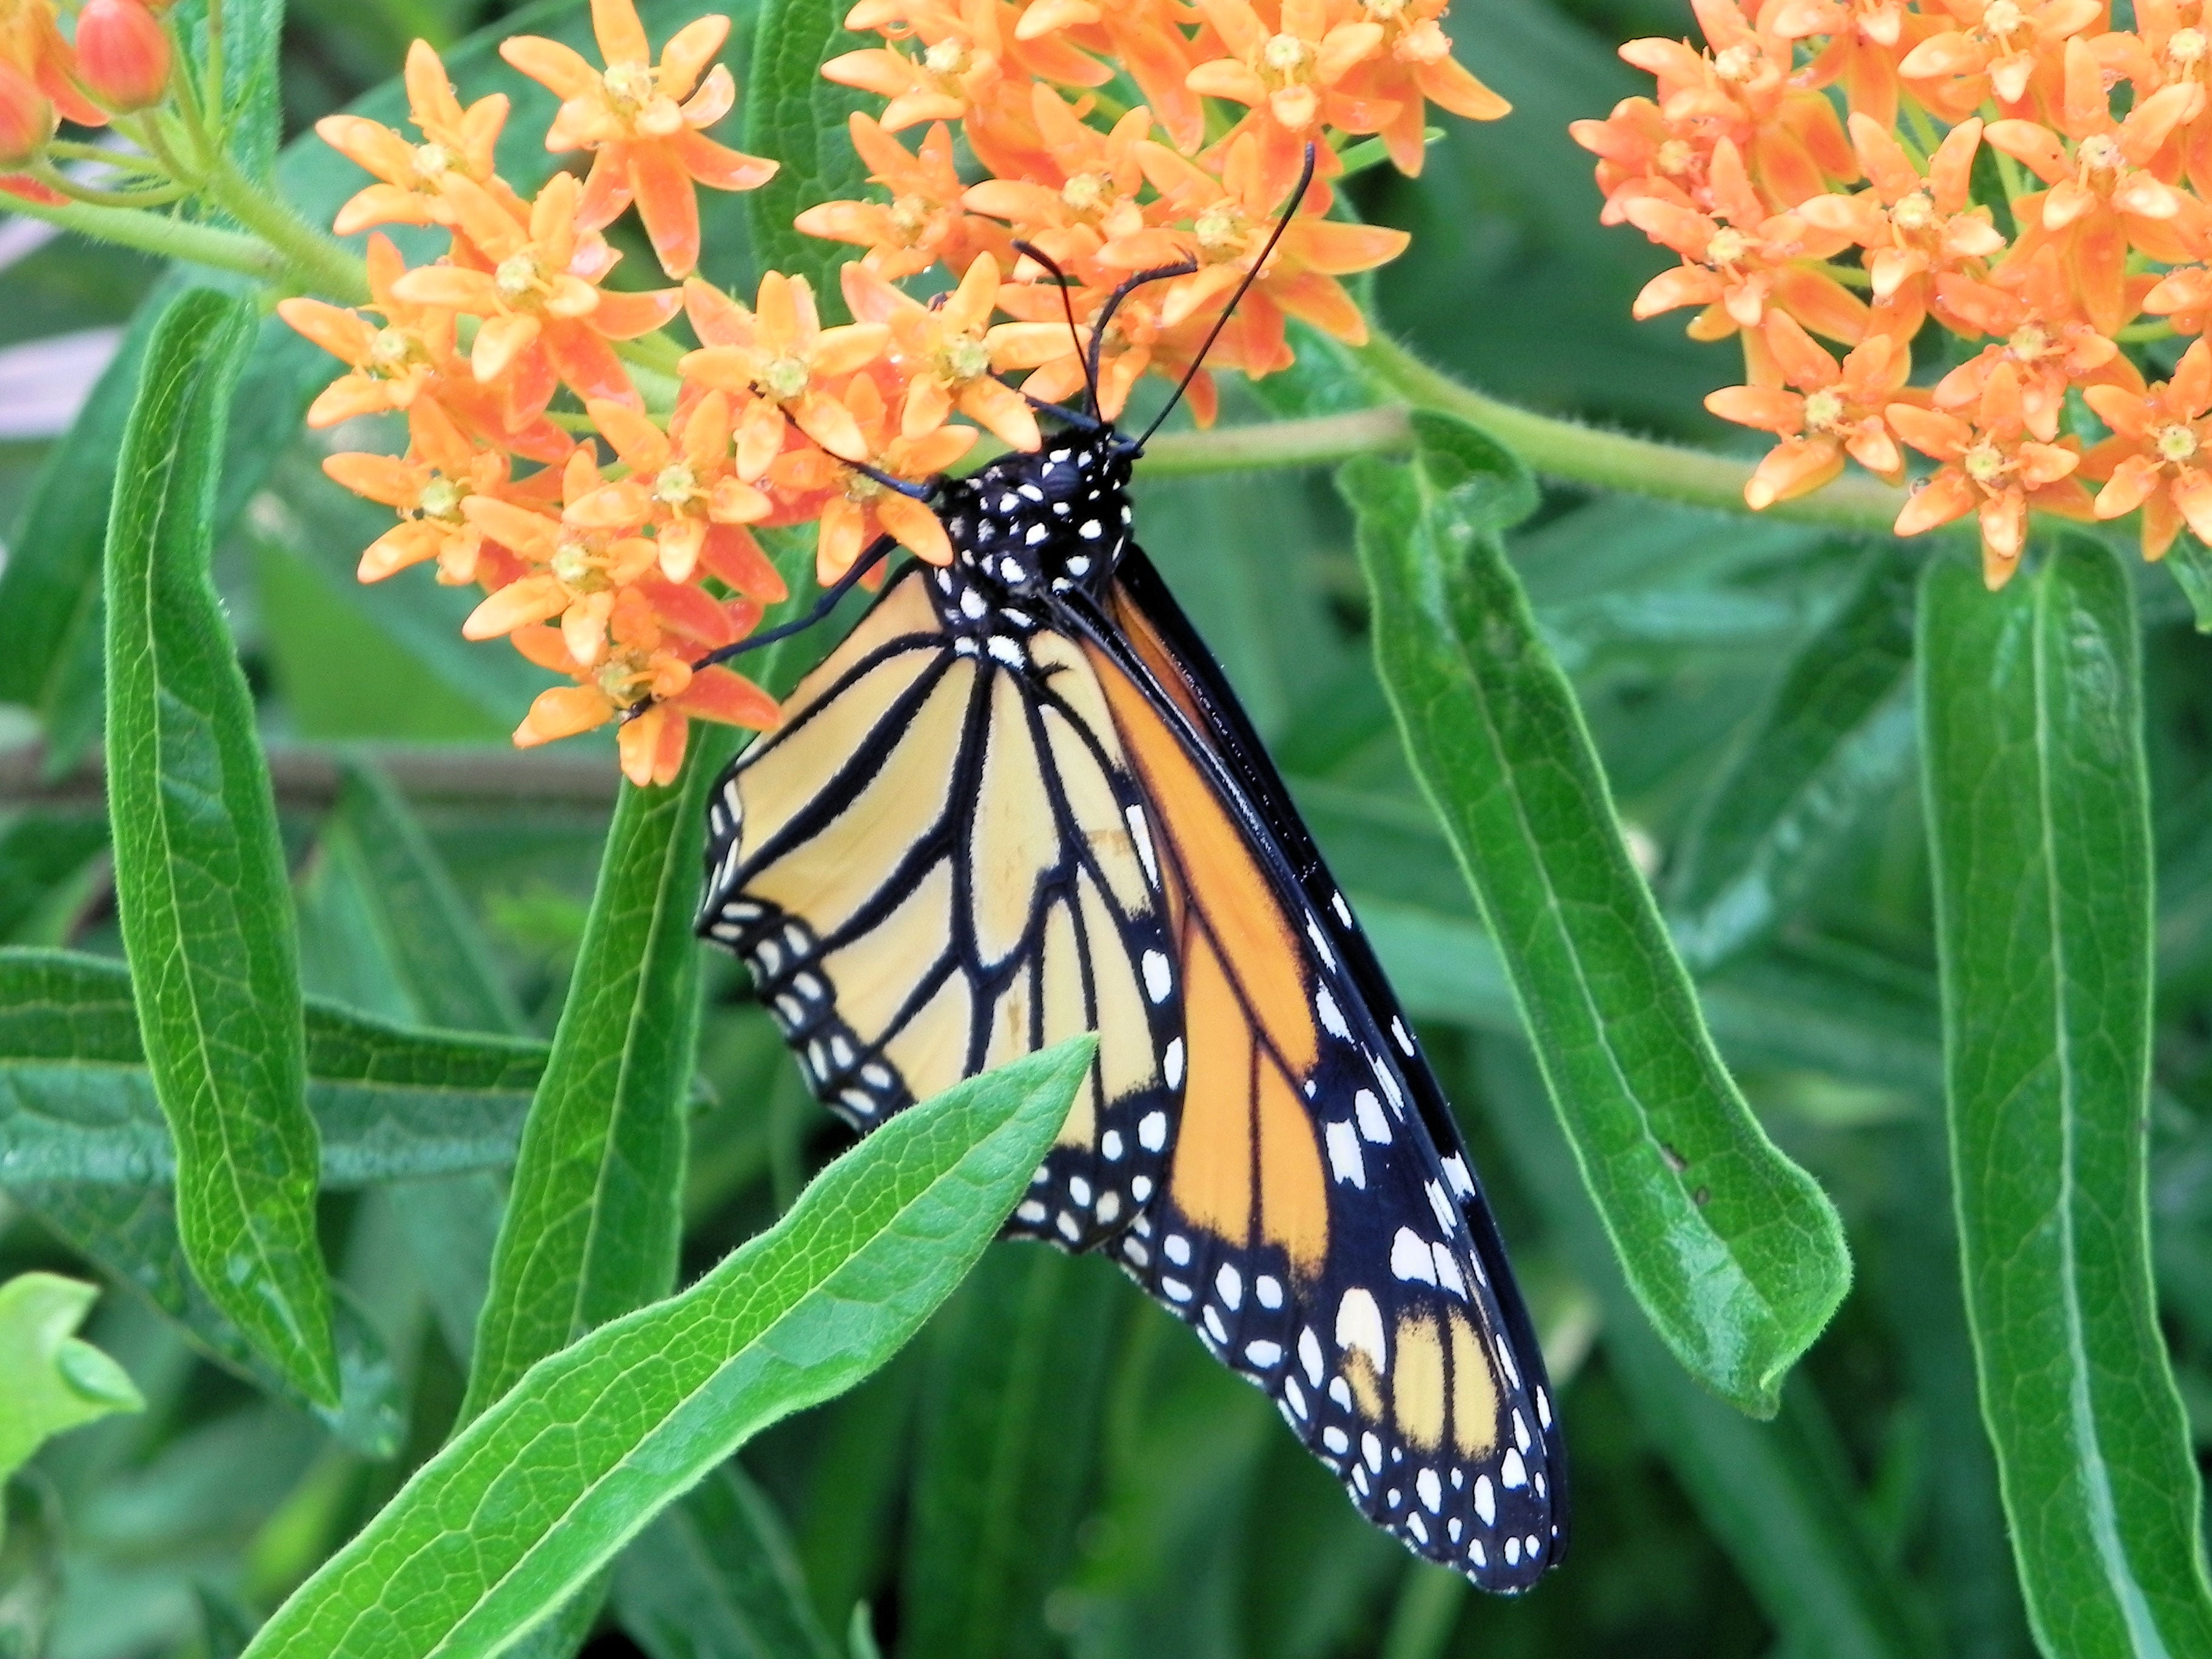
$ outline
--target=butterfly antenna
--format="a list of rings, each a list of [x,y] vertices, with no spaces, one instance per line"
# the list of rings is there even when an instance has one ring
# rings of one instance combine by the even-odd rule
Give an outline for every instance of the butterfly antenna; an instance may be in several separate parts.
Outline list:
[[[1044,269],[1052,276],[1062,299],[1063,310],[1076,352],[1085,369],[1087,392],[1091,410],[1096,412],[1099,403],[1095,369],[1085,352],[1083,336],[1073,313],[1071,296],[1071,281],[1057,264],[1033,243],[1018,240],[1012,244],[1014,250]]]
[[[1165,406],[1138,440],[1135,447],[1140,451],[1181,400],[1239,304],[1260,275],[1301,204],[1315,173],[1317,157],[1314,143],[1305,145],[1303,167],[1298,179],[1261,253],[1244,275]]]
[[[694,673],[802,632],[825,618],[858,583],[895,550],[898,544],[894,538],[887,535],[878,537],[845,574],[831,585],[805,615],[712,652],[690,665]]]
[[[1139,289],[1152,283],[1193,274],[1198,268],[1194,262],[1186,261],[1175,264],[1139,271],[1125,280],[1112,292],[1094,323],[1087,371],[1095,395],[1103,362],[1103,349],[1112,319],[1125,301]]]

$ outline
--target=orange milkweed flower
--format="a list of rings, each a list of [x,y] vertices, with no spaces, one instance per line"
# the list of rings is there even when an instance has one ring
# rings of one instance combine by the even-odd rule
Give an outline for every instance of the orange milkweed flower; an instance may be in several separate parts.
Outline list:
[[[108,113],[84,94],[76,53],[60,32],[54,6],[41,0],[18,0],[0,9],[0,69],[12,70],[21,85],[0,92],[0,106],[12,115],[33,105],[33,97],[51,106],[45,113],[82,125],[97,127],[107,124]],[[34,143],[41,145],[54,130],[50,124]],[[27,158],[27,150],[4,159],[15,161]]]
[[[1248,0],[1198,0],[1208,22],[1221,39],[1229,55],[1198,64],[1186,79],[1195,92],[1250,106],[1234,133],[1256,132],[1260,141],[1261,177],[1277,199],[1287,191],[1303,168],[1305,145],[1318,140],[1324,125],[1349,133],[1382,131],[1397,113],[1396,105],[1357,98],[1339,86],[1354,68],[1382,50],[1385,32],[1380,23],[1362,19],[1332,22],[1326,0],[1281,0],[1279,27],[1270,29]],[[1342,165],[1330,145],[1319,143],[1320,173],[1332,176]]]
[[[855,319],[889,326],[895,365],[908,376],[899,422],[902,436],[917,441],[941,426],[955,408],[1016,449],[1034,450],[1042,440],[1035,415],[1022,395],[997,377],[1006,372],[1034,368],[1066,350],[1069,333],[1064,325],[1017,321],[990,326],[1000,288],[998,261],[987,252],[973,260],[956,290],[939,306],[926,306],[899,291],[858,262],[848,263],[842,270],[844,297]]]
[[[967,190],[962,200],[971,211],[1008,222],[1072,275],[1080,272],[1106,241],[1142,229],[1149,217],[1138,201],[1146,177],[1139,152],[1153,128],[1152,112],[1144,105],[1126,112],[1105,134],[1087,125],[1048,87],[1038,82],[1030,88],[1031,114],[1038,133],[1042,166],[1024,179],[988,178]]]
[[[1942,9],[1956,27],[1935,33],[1912,48],[1898,65],[1900,76],[1920,101],[1948,121],[1959,121],[1990,97],[2009,110],[2023,106],[2039,79],[2045,96],[2057,73],[2057,54],[2070,40],[2106,21],[2105,0],[1939,0]]]
[[[2023,420],[2018,369],[2008,362],[1990,373],[1972,420],[1899,401],[1884,411],[1891,428],[1910,446],[1941,463],[1938,471],[1908,500],[1894,525],[1896,535],[1912,536],[1976,512],[1981,533],[1985,585],[1994,591],[2009,580],[2024,547],[2030,509],[2051,511],[2078,520],[2092,517],[2091,498],[2074,474],[2082,459],[2072,438],[2054,445],[2034,440]]]
[[[411,121],[424,138],[421,144],[410,143],[402,134],[366,118],[340,113],[318,120],[315,131],[324,142],[374,176],[377,181],[357,192],[338,209],[332,228],[341,237],[385,223],[451,224],[453,216],[443,200],[442,182],[454,171],[500,194],[519,218],[525,211],[495,173],[495,150],[510,106],[505,94],[491,94],[464,108],[458,100],[441,61],[427,42],[418,40],[409,47],[404,72]]]
[[[1605,200],[1600,222],[1609,227],[1626,222],[1626,205],[1638,196],[1651,195],[1697,211],[1710,211],[1713,204],[1707,178],[1715,140],[1710,133],[1669,120],[1653,100],[1639,97],[1620,100],[1607,119],[1579,119],[1570,124],[1570,135],[1578,145],[1599,157],[1595,179]]]
[[[729,396],[715,390],[683,405],[665,434],[647,417],[619,404],[593,401],[586,407],[596,429],[612,447],[630,476],[605,484],[569,504],[564,517],[583,528],[615,532],[643,526],[653,530],[661,574],[673,583],[690,577],[714,526],[756,524],[771,516],[775,506],[765,494],[735,474],[732,453],[732,415]],[[752,591],[750,596],[770,602],[783,596],[781,592]]]
[[[1784,0],[1762,14],[1765,24],[1778,38],[1796,41],[1824,40],[1827,42],[1800,78],[1808,86],[1821,88],[1841,83],[1850,112],[1867,115],[1886,129],[1895,125],[1900,86],[1898,65],[1903,56],[1939,25],[1911,10],[1905,0]]]
[[[865,460],[869,445],[847,407],[825,386],[878,359],[890,342],[890,329],[880,323],[861,323],[823,329],[811,287],[805,279],[769,271],[760,280],[757,310],[750,311],[696,277],[684,290],[689,314],[703,347],[684,356],[678,369],[685,380],[746,399],[740,412],[737,436],[737,475],[749,483],[757,481],[784,447],[787,418],[821,447],[847,460]]]
[[[702,16],[667,41],[658,65],[632,0],[592,0],[593,31],[607,68],[600,71],[570,47],[543,37],[517,36],[501,43],[501,55],[515,68],[546,86],[564,100],[545,137],[548,151],[592,150],[595,159],[580,204],[579,222],[584,229],[602,229],[635,201],[656,254],[668,276],[684,278],[697,266],[701,234],[695,185],[731,191],[756,189],[775,173],[779,163],[728,149],[702,135],[733,108],[737,88],[726,67],[713,62],[729,31],[727,16]]]
[[[2115,334],[2133,314],[2127,302],[2127,254],[2130,246],[2163,263],[2180,263],[2192,257],[2188,237],[2204,226],[2205,210],[2147,169],[2202,92],[2186,83],[2166,88],[2138,102],[2123,121],[2113,119],[2100,67],[2086,41],[2074,38],[2064,46],[2064,95],[2057,132],[2037,122],[1999,120],[1986,130],[1989,143],[2026,165],[2051,188],[2014,204],[2022,228],[2018,258],[2031,258],[2046,241],[2058,247],[2069,267],[2083,310],[2101,333]],[[2075,140],[2070,154],[2060,134]]]
[[[988,250],[1011,258],[1007,235],[997,224],[963,210],[963,188],[957,173],[950,130],[942,121],[932,125],[915,154],[910,154],[868,115],[854,111],[848,125],[855,151],[870,168],[870,179],[892,193],[890,204],[844,200],[824,202],[801,211],[793,224],[802,234],[864,246],[866,267],[890,281],[916,275],[939,263],[960,271],[978,254]]]
[[[2104,483],[2094,506],[2099,520],[2113,520],[2141,507],[2141,545],[2146,560],[2158,561],[2168,551],[2185,522],[2199,538],[2212,544],[2212,473],[2207,473],[2204,454],[2212,435],[2212,348],[2200,338],[2183,355],[2170,381],[2141,392],[2111,385],[2086,387],[2082,395],[2114,434],[2089,450],[2080,469],[2085,477]]]
[[[1188,77],[1201,59],[1198,50],[1177,26],[1182,14],[1173,6],[1113,4],[1111,0],[1026,0],[1012,33],[1018,44],[1041,41],[1058,33],[1078,50],[1091,52],[1121,67],[1135,84],[1145,102],[1179,147],[1194,152],[1205,140],[1206,112],[1202,100],[1188,84]]]
[[[1493,121],[1510,114],[1512,106],[1451,57],[1451,43],[1440,25],[1449,0],[1359,0],[1362,15],[1383,30],[1380,52],[1358,63],[1343,83],[1345,92],[1380,109],[1395,110],[1378,130],[1395,166],[1407,176],[1419,176],[1425,157],[1425,103],[1434,103],[1466,119]]]
[[[526,573],[499,587],[475,608],[462,627],[463,637],[480,641],[511,635],[520,629],[557,617],[568,653],[580,664],[593,665],[605,655],[608,623],[617,592],[658,569],[659,550],[638,523],[606,526],[599,514],[586,513],[581,524],[574,514],[605,482],[587,445],[574,452],[562,473],[562,514],[556,519],[496,498],[472,495],[459,505],[467,520],[486,536],[508,549],[527,566]]]
[[[1887,334],[1872,333],[1839,364],[1791,319],[1778,311],[1764,325],[1767,347],[1789,388],[1741,386],[1716,391],[1705,399],[1706,409],[1724,420],[1772,433],[1783,441],[1761,462],[1745,488],[1745,501],[1754,511],[1810,493],[1840,476],[1847,456],[1893,483],[1901,481],[1905,462],[1887,418],[1887,408],[1898,401],[1911,368],[1909,347]]]
[[[510,477],[506,455],[473,446],[433,402],[424,398],[410,411],[409,453],[404,457],[353,453],[330,455],[322,462],[325,473],[350,492],[395,509],[401,521],[374,541],[362,554],[356,572],[358,580],[371,584],[426,560],[436,560],[440,583],[461,586],[475,580],[484,534],[463,511],[465,502],[474,495],[504,497]]]
[[[441,307],[483,319],[470,354],[473,373],[483,384],[496,383],[526,354],[542,353],[562,380],[581,397],[642,404],[608,342],[635,338],[659,328],[674,315],[680,303],[677,291],[617,292],[599,286],[618,258],[595,233],[582,231],[576,218],[581,185],[570,173],[555,173],[532,204],[528,228],[520,227],[490,193],[465,178],[449,178],[444,188],[459,229],[493,265],[487,272],[447,263],[409,270],[392,285],[394,296],[413,304]]]
[[[928,563],[949,565],[953,552],[943,526],[933,509],[821,450],[793,449],[778,457],[768,480],[779,495],[820,500],[816,570],[824,586],[841,578],[878,534],[888,534]],[[862,453],[854,458],[887,475],[915,483],[933,479],[968,453],[978,434],[973,428],[939,425],[910,436],[893,427],[889,407],[873,378],[855,374],[842,398],[848,418],[862,438]]]
[[[1732,141],[1723,140],[1714,151],[1711,186],[1716,205],[1712,214],[1698,213],[1654,197],[1633,198],[1625,210],[1627,219],[1652,239],[1684,257],[1684,265],[1651,279],[1634,301],[1633,314],[1638,320],[1692,304],[1705,308],[1689,330],[1696,339],[1716,340],[1761,325],[1770,304],[1788,313],[1813,331],[1849,344],[1857,343],[1868,326],[1868,307],[1817,264],[1850,244],[1849,233],[1820,228],[1796,213],[1768,215],[1750,183]]]
[[[2136,33],[2108,35],[2094,43],[2107,74],[2130,81],[2138,99],[2172,84],[2192,84],[2203,94],[2182,121],[2169,143],[2192,187],[2200,197],[2212,196],[2212,34],[2208,33],[2202,0],[2135,0]],[[2153,167],[2162,178],[2174,175],[2163,156]]]
[[[1875,326],[1905,341],[1911,340],[1932,302],[1941,302],[1936,278],[1946,272],[1979,268],[2006,246],[1989,209],[1971,203],[1971,174],[1983,129],[1978,118],[1955,126],[1929,160],[1924,178],[1896,140],[1866,114],[1851,115],[1850,131],[1870,187],[1852,196],[1830,195],[1810,198],[1796,210],[1809,224],[1846,235],[1865,251],[1863,260],[1876,304]],[[1976,331],[1959,319],[1944,316],[1945,325],[1962,333]]]

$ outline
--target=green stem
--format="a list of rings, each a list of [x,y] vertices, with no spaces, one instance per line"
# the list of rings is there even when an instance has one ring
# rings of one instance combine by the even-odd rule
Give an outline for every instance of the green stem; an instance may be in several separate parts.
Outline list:
[[[1413,441],[1404,406],[1394,404],[1328,416],[1268,422],[1194,433],[1170,433],[1155,437],[1147,447],[1139,470],[1146,477],[1195,476],[1235,471],[1324,465],[1362,453],[1403,452]]]
[[[90,238],[131,247],[161,257],[180,259],[271,283],[283,278],[289,267],[283,256],[258,238],[136,209],[117,209],[80,203],[56,205],[11,197],[8,210],[46,222]]]
[[[283,202],[248,179],[226,152],[213,154],[204,186],[208,197],[283,257],[292,282],[343,303],[359,304],[369,299],[364,263],[327,235],[313,228]]]
[[[1379,335],[1360,353],[1382,385],[1419,406],[1460,416],[1512,447],[1535,471],[1560,479],[1738,514],[1748,511],[1742,493],[1754,464],[1695,449],[1601,430],[1528,410],[1480,394],[1419,360],[1400,345]],[[1767,516],[1887,533],[1907,498],[1905,492],[1874,479],[1855,476],[1840,479],[1819,492],[1767,508]]]

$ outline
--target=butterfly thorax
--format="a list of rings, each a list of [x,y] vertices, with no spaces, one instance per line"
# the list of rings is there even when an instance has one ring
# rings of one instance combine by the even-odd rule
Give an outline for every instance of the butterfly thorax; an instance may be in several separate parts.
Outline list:
[[[1010,453],[971,477],[945,484],[938,510],[955,552],[953,564],[936,581],[938,607],[949,629],[960,636],[989,635],[1009,626],[1025,633],[1035,619],[1025,605],[1049,607],[1051,598],[1079,591],[1095,598],[1104,592],[1127,540],[1133,513],[1127,493],[1134,449],[1109,429],[1049,434],[1038,452]]]

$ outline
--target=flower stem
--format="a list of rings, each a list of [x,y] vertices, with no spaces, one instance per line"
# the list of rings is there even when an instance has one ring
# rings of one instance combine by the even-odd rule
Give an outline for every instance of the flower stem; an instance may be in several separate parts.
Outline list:
[[[1392,404],[1343,414],[1217,429],[1206,432],[1164,434],[1150,441],[1139,468],[1146,478],[1196,476],[1241,470],[1317,465],[1364,453],[1401,452],[1412,447],[1413,436],[1404,405]]]
[[[57,205],[12,196],[8,202],[8,210],[42,220],[91,239],[129,246],[156,256],[185,260],[268,283],[283,279],[289,267],[283,256],[259,238],[137,209],[119,209],[81,203]]]
[[[1738,514],[1748,512],[1742,491],[1754,464],[1696,449],[1608,432],[1531,411],[1477,392],[1416,358],[1399,344],[1378,334],[1361,353],[1381,385],[1421,407],[1459,416],[1512,447],[1534,471],[1552,477]],[[1863,532],[1888,532],[1906,499],[1905,492],[1869,477],[1848,477],[1810,495],[1767,508],[1766,516]]]
[[[332,239],[311,227],[289,205],[247,179],[226,152],[214,154],[204,185],[207,196],[281,255],[293,283],[342,303],[360,304],[369,298],[364,263]]]

